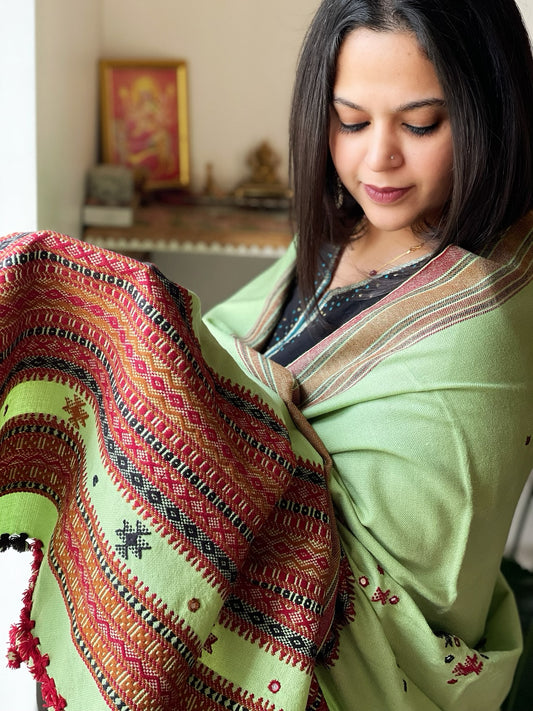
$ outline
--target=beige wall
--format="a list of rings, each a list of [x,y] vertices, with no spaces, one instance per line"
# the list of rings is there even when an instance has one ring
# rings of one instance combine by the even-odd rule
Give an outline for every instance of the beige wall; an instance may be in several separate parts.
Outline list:
[[[179,0],[103,0],[102,55],[111,58],[178,58],[187,60],[189,68],[190,134],[193,190],[201,190],[205,180],[205,164],[212,161],[216,180],[225,189],[231,189],[246,173],[246,157],[250,149],[266,138],[283,159],[279,175],[287,176],[287,126],[291,91],[298,51],[306,28],[318,4],[317,0]]]
[[[194,190],[200,190],[204,183],[206,162],[214,163],[215,177],[223,189],[231,189],[246,172],[246,156],[249,150],[266,137],[283,158],[279,174],[287,176],[287,127],[291,92],[297,55],[307,26],[320,0],[155,0],[102,0],[102,54],[112,58],[125,57],[184,58],[189,63],[192,179]],[[518,0],[527,22],[533,28],[533,0]]]
[[[53,228],[78,236],[86,173],[97,157],[98,116],[96,67],[99,56],[132,57],[183,57],[189,62],[192,177],[195,191],[203,187],[206,162],[214,162],[216,177],[223,188],[230,189],[246,172],[245,158],[249,149],[267,137],[282,157],[281,174],[287,175],[287,123],[295,64],[302,38],[319,0],[129,0],[20,0],[16,3],[2,3],[0,85],[4,96],[10,96],[18,111],[4,111],[0,119],[1,151],[5,167],[0,182],[0,218],[3,233],[14,229]],[[533,0],[518,0],[527,24],[533,30]]]
[[[517,0],[517,4],[518,4],[522,12],[524,18],[529,28],[530,34],[533,34],[533,0]]]
[[[100,51],[101,25],[101,9],[99,0],[36,0],[36,52],[37,80],[36,84],[37,126],[37,144],[38,226],[64,232],[79,237],[80,227],[80,212],[84,197],[86,172],[96,161],[97,60]]]

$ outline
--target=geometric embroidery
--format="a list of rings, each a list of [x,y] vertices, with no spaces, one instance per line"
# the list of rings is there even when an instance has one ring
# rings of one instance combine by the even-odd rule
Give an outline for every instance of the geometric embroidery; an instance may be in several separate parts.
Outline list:
[[[391,596],[391,589],[383,590],[379,585],[371,597],[371,602],[380,603],[383,607],[388,603],[392,605],[397,605],[401,599],[396,595]],[[358,580],[359,584],[363,589],[370,585],[370,579],[365,575],[361,575]],[[378,564],[377,569],[379,574],[384,576],[384,569]]]
[[[24,382],[38,394],[71,389],[34,412],[16,411],[2,439],[2,477],[5,470],[8,484],[52,496],[60,513],[44,565],[57,576],[56,602],[64,612],[66,642],[74,644],[106,708],[120,709],[207,708],[274,708],[270,701],[257,702],[255,696],[307,693],[319,648],[328,648],[324,658],[335,658],[339,628],[351,618],[352,581],[326,513],[330,501],[321,466],[312,449],[293,449],[292,430],[286,428],[284,407],[276,397],[264,402],[262,385],[256,387],[212,338],[206,344],[223,374],[202,358],[204,341],[197,336],[193,296],[150,269],[93,247],[44,233],[12,258],[17,272],[0,284],[0,295],[11,298],[2,317],[2,337],[15,339],[17,362],[8,351],[14,386]],[[248,653],[258,664],[264,649],[265,671],[273,654],[281,661],[254,684],[254,694],[235,687],[200,663],[190,675],[209,628],[202,623],[212,615],[210,625],[218,618],[224,637],[210,636],[205,647],[206,658],[226,652],[232,636],[255,640]],[[192,581],[185,599],[177,599],[171,579],[138,579],[134,559],[150,563],[151,535],[155,534],[166,564],[179,557]],[[41,681],[48,657],[35,648],[28,595],[13,649]],[[51,684],[43,686],[45,705],[60,710],[66,703],[53,697]],[[86,708],[74,683],[68,683],[73,707]],[[24,321],[17,312],[27,291],[31,306]],[[272,521],[284,532],[284,549],[271,529]],[[47,278],[23,279],[26,257],[33,276],[42,274]],[[73,673],[55,666],[60,685]],[[189,421],[198,407],[206,424]],[[284,495],[294,510],[275,507]],[[227,596],[238,603],[220,607]],[[87,452],[80,430],[90,438]],[[153,655],[142,649],[149,638]],[[297,580],[292,567],[301,558]],[[68,360],[60,348],[68,341]],[[313,537],[310,545],[304,540],[306,531]],[[338,594],[342,610],[334,609]]]
[[[472,656],[467,656],[464,664],[462,663],[457,664],[453,670],[453,674],[457,676],[466,676],[474,673],[477,675],[479,675],[483,668],[483,662],[478,660],[477,654]]]
[[[207,653],[212,654],[213,652],[212,645],[219,639],[212,633],[210,633],[205,643],[203,648]]]
[[[441,639],[444,639],[445,643],[445,648],[450,647],[460,647],[461,643],[458,638],[448,633],[444,632],[439,632],[434,634]]]
[[[400,599],[396,594],[389,598],[390,594],[390,588],[384,591],[378,586],[376,590],[371,599],[374,602],[379,602],[383,605],[386,605],[387,601],[392,605],[397,605]]]
[[[390,594],[390,590],[383,591],[380,587],[377,587],[376,591],[371,598],[373,602],[381,602],[382,606],[386,604]]]
[[[474,674],[477,676],[483,671],[484,664],[476,653],[471,656],[466,656],[465,662],[458,662],[453,668],[452,673],[455,678],[450,679],[446,682],[450,685],[454,685],[458,683],[458,678],[468,676]],[[461,640],[455,636],[445,632],[439,632],[435,635],[445,641],[445,649],[450,648],[462,648]],[[450,653],[445,657],[444,662],[448,665],[455,661],[455,656]],[[484,654],[479,653],[482,658],[489,659]],[[485,640],[482,640],[478,646],[482,646]]]
[[[467,656],[465,662],[466,663],[458,663],[454,668],[452,673],[457,677],[466,676],[473,674],[479,675],[483,669],[484,663],[480,660],[478,660],[478,656],[475,654],[472,656]],[[458,678],[447,680],[449,685],[457,684]]]
[[[62,409],[70,415],[68,422],[78,429],[80,426],[85,426],[85,423],[89,416],[89,415],[85,410],[85,403],[78,395],[74,395],[74,399],[67,397],[65,406]]]
[[[136,521],[136,529],[134,530],[130,524],[125,520],[123,520],[123,529],[119,529],[115,531],[123,543],[116,545],[117,552],[127,561],[130,550],[137,559],[142,559],[142,550],[150,550],[151,546],[141,537],[152,534],[140,521]]]

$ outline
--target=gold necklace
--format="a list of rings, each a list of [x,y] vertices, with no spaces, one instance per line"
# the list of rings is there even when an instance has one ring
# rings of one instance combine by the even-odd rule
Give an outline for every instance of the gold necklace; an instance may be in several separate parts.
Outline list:
[[[422,242],[418,244],[411,247],[394,258],[382,264],[376,268],[369,271],[368,274],[371,278],[375,276],[386,267],[391,265],[403,257],[408,255],[422,248],[426,243]]]

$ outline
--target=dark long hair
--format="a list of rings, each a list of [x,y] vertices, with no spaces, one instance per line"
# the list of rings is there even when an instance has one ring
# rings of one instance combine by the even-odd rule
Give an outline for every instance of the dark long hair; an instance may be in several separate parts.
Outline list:
[[[533,62],[528,34],[514,0],[322,0],[304,41],[296,75],[290,123],[290,170],[294,191],[293,218],[298,236],[298,281],[302,295],[311,297],[320,247],[325,241],[344,245],[362,216],[361,208],[345,190],[342,210],[335,207],[336,176],[329,150],[329,119],[338,53],[344,38],[353,30],[363,27],[378,31],[409,31],[415,34],[421,47],[433,64],[443,89],[451,121],[454,157],[452,192],[435,235],[441,247],[454,242],[475,253],[533,207]]]

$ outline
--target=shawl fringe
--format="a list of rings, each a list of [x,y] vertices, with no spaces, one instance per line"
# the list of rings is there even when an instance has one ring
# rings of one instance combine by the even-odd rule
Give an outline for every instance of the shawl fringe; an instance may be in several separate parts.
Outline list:
[[[41,564],[44,556],[42,551],[43,545],[41,541],[28,538],[27,533],[13,535],[5,534],[0,535],[0,551],[4,552],[8,547],[19,552],[31,551],[33,557],[28,587],[23,594],[22,601],[23,605],[19,622],[12,626],[9,633],[9,646],[7,654],[8,667],[14,669],[20,668],[21,664],[25,663],[36,681],[40,683],[43,701],[48,708],[54,711],[63,711],[67,705],[65,699],[58,693],[54,680],[48,675],[46,668],[49,664],[49,657],[38,649],[40,642],[39,638],[34,636],[32,632],[35,626],[35,621],[31,619],[31,610],[34,590]]]

